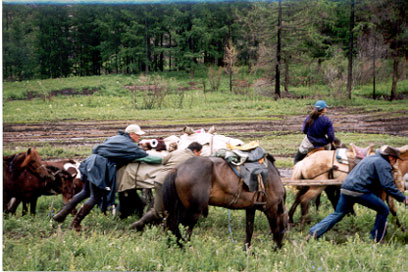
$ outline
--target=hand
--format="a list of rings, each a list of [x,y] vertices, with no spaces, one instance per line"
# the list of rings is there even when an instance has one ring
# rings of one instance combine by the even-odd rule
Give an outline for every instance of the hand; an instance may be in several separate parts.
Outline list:
[[[408,205],[408,196],[406,196],[405,201],[405,205]]]

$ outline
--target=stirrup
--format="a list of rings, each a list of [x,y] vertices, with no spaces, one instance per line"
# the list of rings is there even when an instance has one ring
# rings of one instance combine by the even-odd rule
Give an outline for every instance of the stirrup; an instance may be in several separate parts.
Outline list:
[[[266,199],[267,197],[266,192],[264,191],[256,191],[253,197],[253,201],[254,205],[264,205],[268,202],[264,201],[258,201],[258,199]]]

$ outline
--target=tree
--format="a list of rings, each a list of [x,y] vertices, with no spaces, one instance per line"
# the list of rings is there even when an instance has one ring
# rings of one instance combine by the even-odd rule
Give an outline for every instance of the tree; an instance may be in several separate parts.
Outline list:
[[[403,0],[388,1],[384,0],[378,0],[373,2],[372,1],[371,9],[377,18],[374,22],[379,32],[383,35],[384,39],[388,45],[391,52],[391,56],[393,60],[393,70],[390,100],[394,100],[396,97],[397,84],[399,77],[399,72],[398,70],[400,58],[408,55],[408,18],[407,14],[408,8],[408,2]]]
[[[350,14],[350,24],[349,31],[350,29],[349,40],[349,44],[348,63],[348,67],[347,86],[347,90],[348,98],[351,99],[352,81],[352,77],[353,57],[353,39],[354,19],[354,7],[355,5],[354,0],[349,0],[351,1]]]
[[[40,67],[40,73],[41,77],[46,78],[67,77],[71,71],[71,66],[70,57],[72,49],[71,47],[69,31],[70,31],[70,17],[68,16],[67,9],[51,5],[49,6],[36,7],[39,9],[36,17],[38,28],[36,43],[36,47],[38,50],[38,60]]]
[[[278,16],[277,35],[277,40],[276,59],[276,64],[275,83],[275,95],[279,97],[281,96],[280,89],[280,81],[281,61],[281,42],[282,22],[282,5],[281,0],[279,0]]]
[[[235,48],[232,42],[231,38],[230,38],[225,48],[224,62],[226,71],[229,75],[229,86],[230,92],[232,92],[232,88],[233,76],[234,65],[237,59],[237,53]]]

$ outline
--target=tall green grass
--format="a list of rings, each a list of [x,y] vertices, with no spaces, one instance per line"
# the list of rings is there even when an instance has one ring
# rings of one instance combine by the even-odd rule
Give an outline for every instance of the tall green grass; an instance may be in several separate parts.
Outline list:
[[[62,206],[60,195],[39,198],[38,211],[37,216],[6,216],[3,221],[3,270],[34,271],[176,271],[397,271],[403,271],[408,264],[406,258],[408,234],[403,232],[390,223],[384,244],[375,244],[369,239],[368,234],[374,222],[375,212],[360,206],[355,206],[357,216],[347,216],[319,241],[305,241],[305,236],[310,225],[303,230],[297,226],[286,233],[285,246],[280,250],[273,250],[274,244],[270,235],[267,221],[264,215],[257,211],[255,222],[255,227],[252,244],[248,251],[243,251],[243,242],[245,238],[245,211],[231,211],[231,235],[228,230],[228,217],[226,209],[211,207],[208,218],[202,218],[194,229],[191,241],[181,249],[176,246],[174,237],[159,227],[148,227],[142,234],[129,229],[129,225],[138,218],[135,216],[122,220],[109,214],[105,216],[96,207],[82,222],[84,229],[82,233],[76,233],[67,228],[73,216],[68,216],[67,220],[60,226],[51,220],[52,209],[57,210]],[[316,223],[333,210],[324,196],[318,213],[311,209],[311,222]],[[397,204],[399,217],[403,224],[408,225],[408,215],[401,204]],[[293,193],[289,191],[287,205],[293,201]],[[294,220],[300,220],[297,212]]]

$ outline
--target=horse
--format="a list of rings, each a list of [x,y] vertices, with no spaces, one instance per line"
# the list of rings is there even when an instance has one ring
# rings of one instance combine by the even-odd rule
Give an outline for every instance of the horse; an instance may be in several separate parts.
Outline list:
[[[177,245],[182,246],[179,240],[184,240],[180,233],[179,226],[180,223],[188,227],[187,234],[187,241],[191,238],[192,231],[200,216],[208,217],[208,205],[223,207],[230,209],[246,209],[246,246],[250,246],[254,225],[255,210],[261,210],[266,216],[277,248],[281,248],[283,243],[284,233],[287,226],[287,214],[285,204],[286,192],[281,180],[279,172],[274,164],[274,159],[271,155],[267,155],[265,162],[268,168],[268,174],[265,182],[265,200],[264,204],[254,204],[254,198],[257,192],[250,192],[248,188],[224,159],[217,157],[194,157],[189,159],[178,166],[166,176],[163,186],[163,203],[167,214],[166,223],[166,228],[170,230],[177,238]]]
[[[393,174],[394,182],[396,186],[400,191],[405,192],[405,184],[403,179],[404,175],[408,173],[408,145],[406,145],[398,149],[400,150],[400,156],[402,160],[398,159],[396,164],[393,168]],[[394,198],[388,195],[383,191],[377,193],[382,199],[382,200],[387,202],[390,210],[390,213],[394,216],[395,220],[395,224],[405,233],[406,229],[401,223],[398,218],[397,213],[397,208],[395,204]]]
[[[15,213],[18,206],[21,201],[25,202],[23,209],[23,215],[27,214],[27,203],[30,203],[30,212],[34,215],[36,211],[36,205],[38,197],[42,195],[48,195],[58,193],[63,193],[63,197],[64,201],[68,201],[73,195],[72,179],[69,173],[52,166],[47,166],[44,164],[35,148],[31,148],[26,152],[19,153],[15,155],[3,157],[3,167],[4,171],[3,182],[4,193],[3,197],[3,210],[7,213]]]
[[[360,159],[366,155],[375,154],[372,150],[372,145],[364,149],[359,148],[351,143],[351,150],[348,151],[348,156],[350,160],[348,165],[337,162],[335,158],[335,151],[320,151],[315,153],[296,164],[292,175],[292,179],[313,179],[317,180],[334,179],[344,180],[349,172]],[[297,205],[301,204],[301,211],[302,217],[300,223],[302,227],[308,221],[307,217],[309,204],[310,200],[320,195],[322,191],[331,187],[338,188],[341,186],[298,186],[298,191],[295,197],[295,201],[289,211],[289,223],[293,225],[293,216],[296,209]],[[408,145],[400,148],[401,155],[400,156],[404,160],[397,160],[397,164],[393,169],[394,182],[396,182],[397,188],[403,191],[404,187],[403,177],[408,171]],[[404,227],[400,222],[397,216],[397,210],[393,198],[387,195],[384,191],[376,192],[376,194],[388,203],[391,214],[396,218],[396,225],[405,231]],[[332,195],[328,194],[328,197],[335,210],[339,195]]]
[[[75,194],[79,193],[82,190],[84,182],[81,180],[81,176],[79,170],[79,162],[69,159],[63,159],[65,160],[53,161],[45,161],[46,166],[51,166],[56,167],[59,169],[64,170],[70,174],[73,180],[72,181],[73,185],[74,193]]]
[[[351,143],[351,149],[346,152],[348,160],[343,162],[336,161],[336,150],[320,150],[309,155],[304,159],[295,165],[292,175],[292,180],[307,179],[321,180],[334,179],[344,180],[349,172],[356,164],[360,160],[368,154],[372,154],[372,145],[371,145],[364,149],[358,147]],[[301,205],[301,216],[300,224],[302,228],[308,220],[308,214],[309,204],[311,200],[319,197],[322,192],[325,191],[334,209],[336,207],[339,196],[339,192],[340,186],[334,185],[324,185],[320,186],[297,186],[297,191],[294,202],[289,211],[289,224],[293,224],[293,216],[298,205]]]

